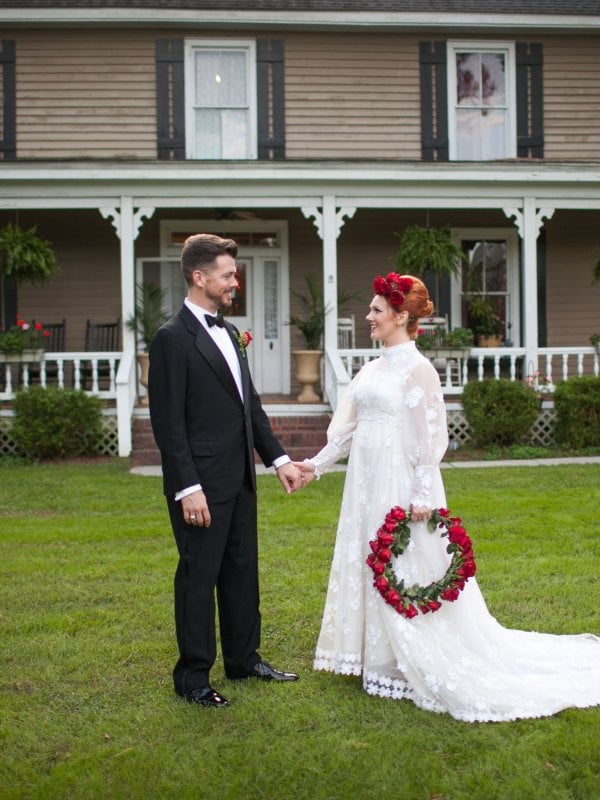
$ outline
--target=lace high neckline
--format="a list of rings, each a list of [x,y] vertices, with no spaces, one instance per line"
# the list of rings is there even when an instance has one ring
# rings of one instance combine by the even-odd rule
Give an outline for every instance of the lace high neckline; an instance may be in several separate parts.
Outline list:
[[[416,351],[416,345],[414,340],[409,340],[409,341],[388,347],[386,346],[382,348],[382,354],[384,358],[390,359],[393,361],[405,358]]]

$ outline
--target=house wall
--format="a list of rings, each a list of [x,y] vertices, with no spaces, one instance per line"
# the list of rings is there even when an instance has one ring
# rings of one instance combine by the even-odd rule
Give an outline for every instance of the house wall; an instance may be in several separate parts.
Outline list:
[[[19,30],[3,33],[17,41],[17,142],[19,158],[156,158],[155,39],[162,36],[173,38],[189,36],[190,30]],[[418,42],[425,37],[415,34],[361,33],[281,33],[285,43],[286,158],[338,158],[420,160],[420,112]],[[536,36],[519,36],[520,41],[542,41],[544,48],[545,157],[549,159],[597,159],[600,155],[600,65],[598,37]],[[253,38],[264,34],[245,31],[234,35]],[[226,34],[212,31],[209,36],[222,39]]]
[[[551,220],[546,223],[547,237],[547,317],[549,346],[562,346],[590,345],[589,336],[600,332],[600,284],[592,284],[592,266],[600,255],[600,236],[598,232],[600,214],[596,212],[557,211]]]
[[[41,211],[39,212],[19,212],[19,223],[24,229],[36,224],[38,234],[49,240],[54,250],[60,270],[46,283],[41,285],[21,284],[18,288],[18,312],[27,320],[34,318],[43,324],[66,320],[65,350],[77,351],[84,349],[86,321],[88,317],[93,322],[112,322],[121,317],[120,260],[119,241],[113,228],[97,211]],[[14,219],[14,214],[1,213],[0,228]]]

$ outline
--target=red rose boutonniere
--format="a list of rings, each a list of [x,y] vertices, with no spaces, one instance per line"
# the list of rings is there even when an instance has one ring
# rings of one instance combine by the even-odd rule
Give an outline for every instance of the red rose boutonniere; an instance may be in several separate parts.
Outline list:
[[[246,359],[246,349],[252,340],[253,338],[249,331],[244,331],[240,332],[235,332],[234,335],[236,339],[241,357]]]

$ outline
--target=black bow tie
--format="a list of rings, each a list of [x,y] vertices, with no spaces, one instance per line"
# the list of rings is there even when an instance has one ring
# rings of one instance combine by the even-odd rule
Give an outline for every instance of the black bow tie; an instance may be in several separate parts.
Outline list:
[[[223,315],[221,313],[217,313],[217,315],[215,316],[209,314],[205,314],[205,318],[209,328],[215,325],[221,327],[225,326]]]

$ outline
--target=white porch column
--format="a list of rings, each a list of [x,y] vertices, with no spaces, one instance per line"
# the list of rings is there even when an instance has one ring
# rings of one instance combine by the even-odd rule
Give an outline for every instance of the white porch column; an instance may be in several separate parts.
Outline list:
[[[544,219],[550,219],[554,212],[553,208],[536,208],[536,200],[532,197],[524,197],[522,211],[515,208],[505,208],[504,212],[507,217],[515,219],[516,226],[522,241],[522,288],[521,307],[524,311],[523,316],[523,341],[525,348],[525,355],[524,374],[534,373],[538,368],[538,287],[537,264],[537,241]]]
[[[129,456],[132,448],[132,414],[137,390],[135,353],[136,345],[134,332],[127,327],[126,322],[134,314],[135,302],[135,261],[134,244],[144,218],[152,216],[155,208],[142,208],[134,209],[133,198],[129,196],[121,196],[120,208],[108,207],[100,207],[99,211],[104,218],[110,219],[120,241],[120,264],[123,356],[122,363],[132,365],[127,370],[119,369],[117,384],[117,411],[119,456]]]
[[[338,294],[337,289],[337,239],[346,219],[351,218],[356,211],[356,207],[342,207],[336,210],[335,195],[324,195],[322,210],[315,207],[303,207],[302,211],[306,218],[313,218],[316,229],[323,242],[323,294],[324,306],[327,310],[324,329],[324,344],[325,352],[337,350]],[[329,364],[325,358],[325,386],[331,385],[334,376],[330,374]]]

